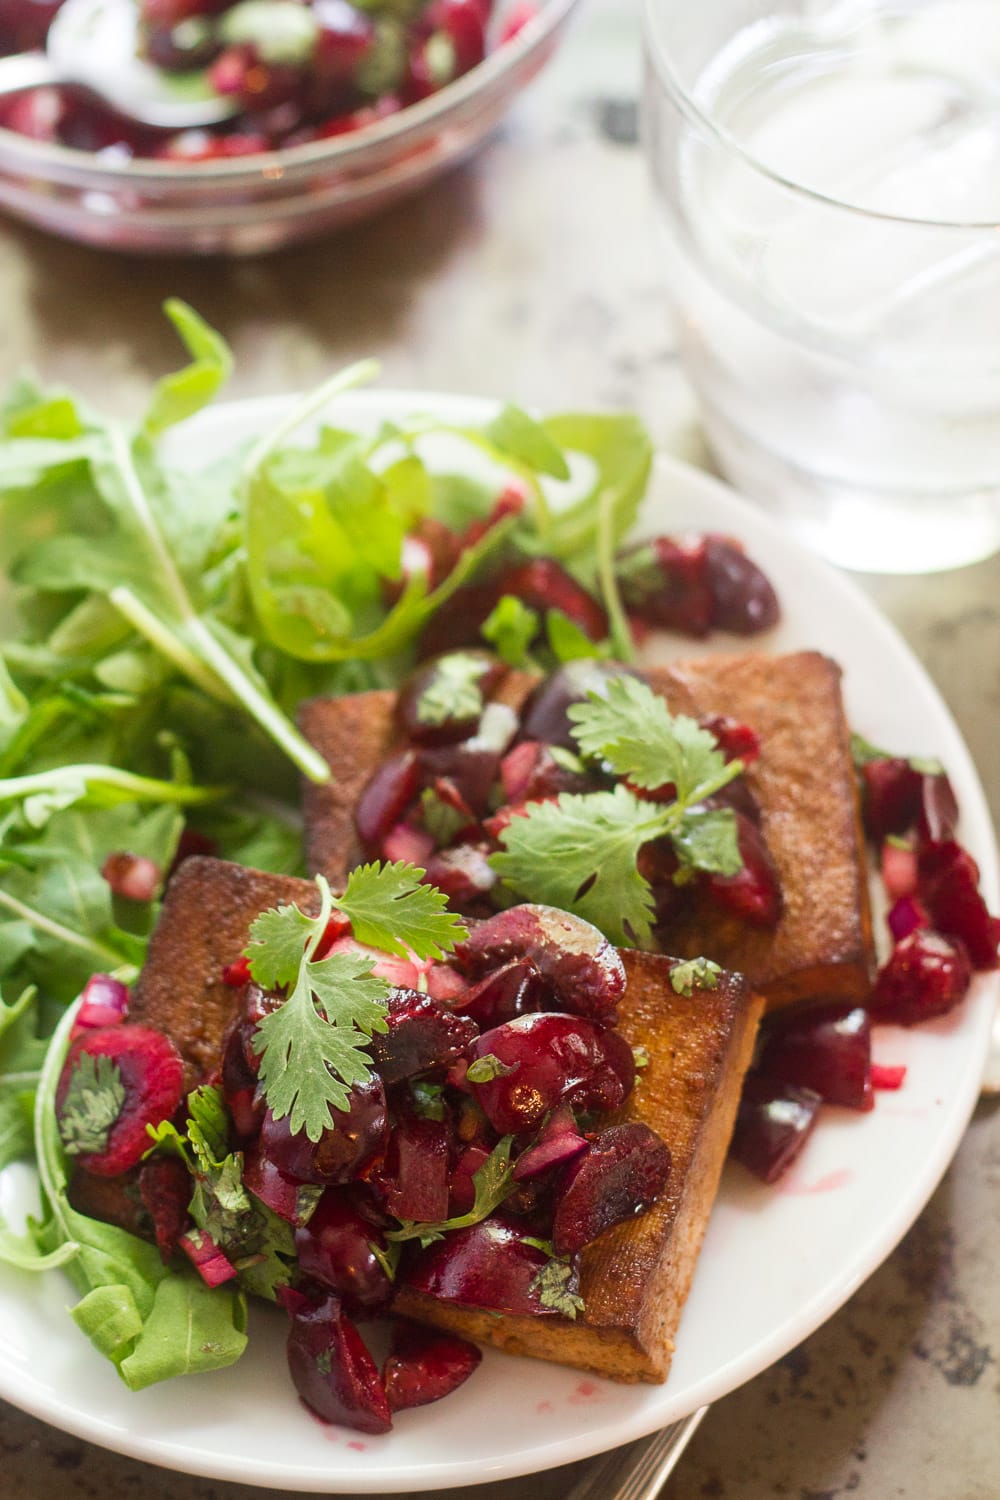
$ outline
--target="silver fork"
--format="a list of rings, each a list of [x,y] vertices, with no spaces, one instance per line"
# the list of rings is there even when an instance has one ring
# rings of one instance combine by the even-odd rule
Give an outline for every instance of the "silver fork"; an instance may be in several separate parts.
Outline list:
[[[652,1436],[615,1450],[599,1459],[570,1492],[565,1500],[654,1500],[664,1482],[672,1471],[708,1408],[706,1406],[687,1417],[664,1428]]]

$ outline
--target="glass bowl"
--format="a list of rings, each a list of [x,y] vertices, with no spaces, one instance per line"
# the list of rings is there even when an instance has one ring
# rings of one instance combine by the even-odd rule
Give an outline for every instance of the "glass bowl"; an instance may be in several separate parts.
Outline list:
[[[352,134],[240,158],[186,163],[138,158],[126,160],[37,141],[0,128],[0,208],[43,229],[83,243],[124,252],[178,254],[257,254],[328,233],[381,211],[463,160],[482,142],[519,93],[549,59],[578,0],[538,0],[537,15],[473,69],[427,99]],[[510,3],[498,5],[494,25],[500,30]]]

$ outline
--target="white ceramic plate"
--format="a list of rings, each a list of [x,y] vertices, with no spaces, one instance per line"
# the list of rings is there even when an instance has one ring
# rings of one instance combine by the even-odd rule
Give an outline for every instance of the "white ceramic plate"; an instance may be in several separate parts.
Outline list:
[[[927,1200],[957,1146],[975,1101],[1000,984],[996,975],[980,977],[960,1014],[911,1032],[887,1027],[876,1032],[876,1060],[907,1065],[906,1085],[898,1094],[882,1093],[870,1116],[828,1109],[796,1168],[775,1190],[758,1185],[741,1168],[728,1168],[677,1338],[677,1351],[668,1383],[659,1387],[621,1387],[562,1368],[490,1352],[469,1384],[438,1405],[401,1414],[391,1435],[373,1439],[318,1423],[298,1404],[285,1370],[282,1316],[255,1306],[250,1351],[234,1369],[130,1394],[74,1327],[65,1312],[69,1290],[57,1272],[38,1279],[6,1270],[0,1278],[0,1396],[67,1431],[143,1460],[202,1475],[295,1491],[341,1493],[433,1490],[519,1475],[582,1458],[643,1435],[718,1399],[771,1364],[833,1314],[892,1250]],[[671,459],[659,459],[642,520],[643,530],[715,529],[739,536],[768,571],[783,602],[784,622],[761,649],[819,647],[842,662],[851,722],[868,737],[895,749],[938,755],[947,766],[962,805],[962,838],[981,865],[985,895],[995,910],[998,898],[997,856],[983,793],[960,735],[932,684],[897,635],[855,587],[788,540],[770,521],[721,484]],[[254,435],[288,409],[283,401],[257,401],[216,409],[173,437],[174,454],[199,463]],[[453,420],[483,419],[490,407],[467,400],[378,392],[351,396],[338,406],[337,419],[365,424],[429,408]],[[29,1174],[7,1173],[0,1194],[12,1212],[30,1188]],[[658,657],[691,653],[689,642],[674,640],[656,647]]]

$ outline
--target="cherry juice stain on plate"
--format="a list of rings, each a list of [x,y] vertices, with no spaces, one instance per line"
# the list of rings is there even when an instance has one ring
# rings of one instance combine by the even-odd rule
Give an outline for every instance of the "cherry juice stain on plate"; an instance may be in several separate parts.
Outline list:
[[[570,1405],[583,1405],[599,1403],[606,1399],[606,1392],[599,1382],[591,1380],[581,1380],[567,1398]]]
[[[794,1172],[788,1174],[777,1182],[772,1189],[775,1193],[792,1196],[809,1196],[834,1192],[850,1185],[855,1175],[851,1169],[845,1167],[829,1172],[811,1182],[806,1181]]]

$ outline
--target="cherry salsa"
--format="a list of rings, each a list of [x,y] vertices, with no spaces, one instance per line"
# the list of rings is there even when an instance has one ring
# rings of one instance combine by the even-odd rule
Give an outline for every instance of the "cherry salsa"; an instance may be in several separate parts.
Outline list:
[[[464,1381],[480,1362],[479,1349],[463,1340],[397,1319],[388,1356],[380,1370],[356,1325],[390,1313],[398,1289],[407,1288],[448,1304],[516,1317],[580,1317],[580,1253],[609,1228],[645,1212],[662,1193],[670,1172],[670,1150],[649,1127],[618,1115],[637,1082],[637,1059],[615,1024],[626,975],[619,952],[591,925],[546,907],[520,906],[477,924],[447,964],[376,955],[375,973],[389,982],[385,1032],[371,1037],[372,1071],[316,1142],[271,1114],[258,1083],[257,1027],[286,997],[255,985],[237,954],[222,976],[233,989],[234,1014],[217,1071],[204,1082],[220,1092],[241,1186],[288,1234],[295,1254],[272,1293],[289,1316],[288,1362],[296,1390],[318,1417],[369,1433],[387,1432],[394,1412],[439,1399]],[[195,1226],[190,1169],[175,1156],[150,1151],[148,1128],[182,1114],[183,1065],[173,1043],[159,1031],[126,1023],[128,991],[114,979],[97,975],[86,988],[56,1099],[61,1136],[78,1172],[117,1180],[136,1206],[135,1228],[158,1243],[165,1260],[189,1260],[210,1287],[240,1281],[262,1257],[246,1254],[247,1242]],[[106,1057],[118,1064],[117,1113],[77,1151],[80,1114],[73,1106],[81,1068],[96,1071]],[[345,919],[336,917],[326,931],[316,958],[360,949]]]

